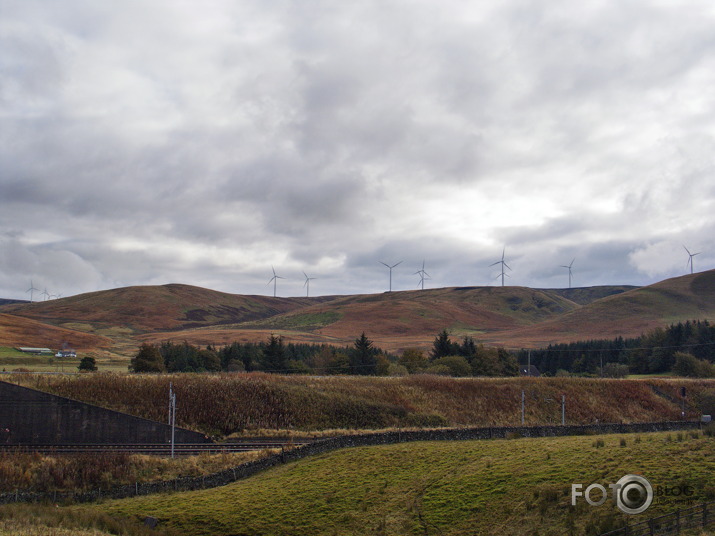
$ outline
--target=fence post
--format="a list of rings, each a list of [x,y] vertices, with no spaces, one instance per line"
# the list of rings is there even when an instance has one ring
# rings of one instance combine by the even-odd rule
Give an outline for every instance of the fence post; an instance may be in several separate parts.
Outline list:
[[[650,536],[654,536],[655,535],[654,526],[654,522],[652,518],[648,520],[648,524],[649,528]]]
[[[675,513],[676,528],[677,534],[680,534],[680,509],[678,508]]]

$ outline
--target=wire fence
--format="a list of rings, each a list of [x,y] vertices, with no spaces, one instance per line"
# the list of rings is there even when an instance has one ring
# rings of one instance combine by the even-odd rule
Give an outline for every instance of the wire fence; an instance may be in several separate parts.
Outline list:
[[[647,520],[605,533],[600,536],[644,536],[667,535],[680,535],[681,531],[706,527],[715,520],[715,500],[714,502],[704,503],[683,509],[678,509],[674,512],[651,518]]]

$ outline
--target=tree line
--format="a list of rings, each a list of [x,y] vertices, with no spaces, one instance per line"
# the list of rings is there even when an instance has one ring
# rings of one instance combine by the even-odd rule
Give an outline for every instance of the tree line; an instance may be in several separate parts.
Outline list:
[[[352,345],[341,348],[325,344],[285,343],[282,337],[271,335],[267,341],[252,343],[234,342],[221,348],[209,345],[204,348],[184,342],[165,341],[158,345],[145,343],[141,345],[138,352],[132,359],[129,367],[132,372],[217,372],[259,371],[280,373],[321,374],[357,374],[374,375],[390,361],[387,353],[375,346],[364,333]]]
[[[210,345],[203,348],[186,342],[178,343],[167,341],[157,345],[145,343],[141,345],[137,354],[132,358],[129,368],[134,372],[220,372],[261,371],[274,373],[331,375],[336,374],[371,375],[404,375],[418,373],[425,373],[455,376],[509,376],[518,374],[518,366],[515,355],[501,348],[487,348],[477,343],[470,337],[464,337],[461,342],[452,342],[446,330],[436,336],[431,350],[427,353],[418,349],[407,349],[399,356],[390,354],[378,347],[363,332],[351,346],[338,347],[325,344],[285,343],[281,336],[272,335],[265,341],[254,343],[235,342],[221,347]]]
[[[518,353],[519,360],[524,364],[528,358],[542,373],[556,375],[564,372],[582,375],[622,376],[628,374],[674,373],[684,376],[700,377],[713,376],[713,364],[715,360],[715,327],[706,320],[693,320],[670,325],[665,328],[655,328],[636,338],[623,338],[592,340],[550,345],[546,348],[535,350],[523,350]]]

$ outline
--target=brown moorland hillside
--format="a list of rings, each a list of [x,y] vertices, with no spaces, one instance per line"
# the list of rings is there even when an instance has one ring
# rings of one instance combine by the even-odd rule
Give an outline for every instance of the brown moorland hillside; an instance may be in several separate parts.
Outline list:
[[[520,287],[453,287],[418,291],[404,291],[379,294],[335,297],[329,301],[312,305],[259,320],[221,326],[219,330],[208,328],[185,330],[174,333],[151,333],[141,338],[153,342],[169,339],[184,340],[193,344],[225,344],[233,341],[266,340],[270,334],[282,335],[287,342],[307,342],[349,345],[364,331],[380,348],[398,352],[410,347],[428,347],[439,330],[448,329],[454,336],[469,335],[479,338],[486,333],[503,331],[557,317],[580,306],[555,293]]]
[[[715,320],[715,270],[668,279],[655,284],[600,299],[560,316],[528,327],[502,332],[488,338],[485,342],[514,348],[525,347],[542,347],[552,343],[570,342],[580,340],[636,337],[651,329],[689,320]]]
[[[77,350],[84,350],[111,347],[113,343],[111,339],[105,337],[84,333],[80,331],[61,328],[34,320],[0,313],[0,346],[18,347],[22,346],[29,347],[48,347],[55,350],[61,348],[65,344]]]
[[[79,322],[105,327],[109,326],[127,328],[137,333],[159,330],[171,330],[249,321],[269,317],[318,302],[330,300],[334,297],[310,298],[275,298],[263,296],[249,296],[230,294],[194,286],[178,284],[170,284],[159,286],[137,286],[87,293],[71,297],[28,304],[9,305],[2,308],[2,312],[60,325]]]
[[[159,342],[165,340],[184,341],[199,345],[265,341],[270,334],[282,335],[286,341],[349,345],[364,331],[379,347],[397,352],[409,347],[428,348],[439,331],[447,329],[455,339],[468,334],[481,343],[515,348],[544,346],[550,343],[589,339],[638,336],[651,328],[685,320],[715,318],[715,270],[671,279],[646,287],[600,287],[554,290],[519,287],[458,287],[364,295],[305,298],[281,298],[234,295],[186,285],[131,287],[91,293],[39,303],[4,305],[0,310],[6,314],[5,325],[11,327],[13,315],[20,324],[28,319],[108,338],[114,342],[112,353],[129,357],[141,341]],[[38,330],[37,344],[49,345]],[[106,339],[96,340],[98,346],[106,347]]]

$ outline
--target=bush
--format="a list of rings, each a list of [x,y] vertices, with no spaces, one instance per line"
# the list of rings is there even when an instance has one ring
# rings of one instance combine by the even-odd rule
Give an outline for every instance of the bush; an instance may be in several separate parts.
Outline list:
[[[679,376],[699,378],[710,378],[715,377],[715,368],[712,363],[702,359],[697,358],[691,354],[682,352],[677,352],[674,354],[675,362],[671,371]]]
[[[610,362],[603,366],[603,377],[612,378],[624,378],[628,375],[629,371],[629,367],[624,364]]]
[[[89,372],[98,371],[95,358],[87,356],[83,358],[78,366],[78,371],[87,371]]]
[[[443,376],[451,376],[451,371],[446,365],[440,364],[431,366],[424,371],[425,373]]]
[[[429,362],[422,350],[411,348],[405,350],[399,359],[398,364],[406,368],[409,373],[413,373],[420,372],[429,366]]]
[[[465,357],[452,355],[439,358],[433,361],[431,367],[427,370],[430,372],[435,368],[440,367],[444,367],[448,370],[447,374],[451,376],[462,377],[471,376],[472,369]]]
[[[409,375],[409,371],[404,365],[391,363],[388,368],[387,373],[388,376],[405,376]]]

